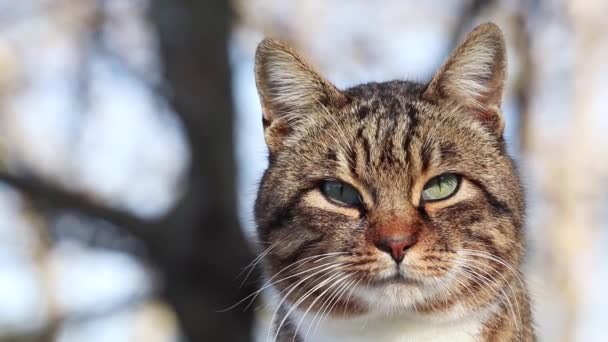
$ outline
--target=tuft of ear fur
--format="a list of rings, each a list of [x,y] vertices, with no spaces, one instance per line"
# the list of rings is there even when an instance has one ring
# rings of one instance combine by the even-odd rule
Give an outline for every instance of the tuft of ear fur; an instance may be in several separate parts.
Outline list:
[[[504,126],[500,109],[506,73],[506,57],[504,37],[499,27],[492,23],[486,23],[478,26],[471,32],[465,38],[447,59],[441,68],[435,75],[423,94],[423,98],[432,101],[445,98],[455,101],[477,115],[483,124],[501,136]]]
[[[344,103],[347,97],[320,75],[294,51],[287,46],[277,41],[270,39],[265,39],[257,47],[255,59],[255,73],[256,83],[262,106],[266,142],[271,152],[279,147],[282,140],[299,125],[317,112],[323,112],[323,107]]]

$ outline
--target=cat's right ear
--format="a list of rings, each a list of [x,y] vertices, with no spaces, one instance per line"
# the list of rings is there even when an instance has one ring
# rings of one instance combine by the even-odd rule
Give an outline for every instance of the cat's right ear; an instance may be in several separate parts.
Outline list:
[[[288,135],[304,127],[306,121],[313,119],[318,113],[327,112],[322,108],[346,102],[346,96],[320,75],[290,48],[277,41],[270,39],[265,39],[258,45],[255,58],[255,72],[256,84],[262,105],[265,139],[270,151],[276,151]]]
[[[486,23],[478,26],[472,31],[465,38],[446,60],[442,67],[435,75],[422,96],[428,100],[434,101],[444,98],[448,98],[453,100],[467,108],[467,112],[472,114],[485,126],[491,129],[496,135],[501,136],[503,132],[504,124],[500,108],[505,80],[506,68],[506,59],[505,42],[502,32],[498,26],[492,23]]]

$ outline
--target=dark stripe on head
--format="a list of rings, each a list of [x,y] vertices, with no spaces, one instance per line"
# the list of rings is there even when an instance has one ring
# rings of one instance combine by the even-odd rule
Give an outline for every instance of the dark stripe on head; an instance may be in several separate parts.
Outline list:
[[[336,162],[338,159],[337,160],[337,155],[336,151],[330,148],[329,148],[326,154],[326,159],[332,162]]]
[[[410,144],[414,134],[416,128],[419,123],[419,118],[418,118],[416,109],[412,105],[408,103],[405,108],[405,113],[408,117],[408,123],[407,128],[403,142],[403,149],[406,155],[406,157],[411,155]]]
[[[263,239],[267,239],[270,232],[276,229],[284,228],[289,225],[288,222],[292,221],[294,217],[295,209],[303,195],[311,189],[307,188],[302,189],[296,193],[288,200],[286,205],[281,207],[275,208],[272,213],[269,213],[268,217],[272,217],[272,218],[267,225],[261,225],[260,228],[263,228],[261,236]],[[273,202],[277,203],[279,201],[275,201],[271,198],[269,198],[269,202]]]
[[[453,162],[457,161],[460,155],[459,154],[456,145],[452,142],[445,142],[447,143],[442,143],[439,148],[439,152],[441,161],[446,163]]]
[[[432,141],[432,137],[423,144],[421,151],[422,171],[422,172],[426,171],[429,167],[433,156],[434,148]]]
[[[362,148],[363,151],[365,164],[368,168],[371,167],[371,147],[368,138],[362,134],[361,138]]]
[[[376,144],[379,144],[380,142],[380,134],[382,130],[382,116],[378,113],[376,114],[375,133],[375,140]]]
[[[365,105],[361,105],[357,113],[359,120],[364,120],[368,115],[370,111],[370,110],[369,106]]]
[[[347,161],[350,172],[352,176],[358,177],[357,169],[358,161],[358,155],[357,150],[354,146],[348,149],[348,156]]]
[[[478,181],[473,179],[468,180],[481,190],[485,197],[487,202],[494,208],[496,213],[509,216],[512,218],[512,211],[507,204],[499,200],[491,193],[488,190],[482,183]]]
[[[390,118],[388,122],[388,126],[386,130],[383,148],[381,159],[382,159],[382,162],[388,164],[387,166],[394,164],[396,157],[394,153],[395,148],[394,143],[394,139],[396,128],[398,124],[398,113],[394,112],[395,109],[391,109]],[[393,106],[397,106],[394,103]]]
[[[431,218],[430,217],[423,206],[419,206],[416,208],[421,218],[427,223],[431,222]]]
[[[487,252],[494,256],[501,256],[497,249],[495,242],[491,237],[484,235],[480,232],[475,230],[464,229],[468,237],[471,241],[480,243]]]
[[[441,220],[447,221],[448,220],[463,226],[470,226],[481,221],[483,218],[483,210],[480,210],[479,206],[472,200],[469,200],[456,203],[440,210],[438,214]]]

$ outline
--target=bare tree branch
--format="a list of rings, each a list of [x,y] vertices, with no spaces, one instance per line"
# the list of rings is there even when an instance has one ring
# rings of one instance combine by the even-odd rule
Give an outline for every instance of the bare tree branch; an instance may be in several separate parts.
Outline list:
[[[81,213],[108,221],[112,224],[124,229],[129,233],[142,240],[147,243],[151,238],[151,234],[155,229],[157,223],[153,221],[149,221],[141,219],[126,211],[105,206],[91,199],[85,194],[65,190],[58,186],[44,180],[32,177],[18,176],[8,173],[4,171],[0,171],[0,181],[28,195],[33,199],[46,202],[48,206],[58,209],[75,210]]]

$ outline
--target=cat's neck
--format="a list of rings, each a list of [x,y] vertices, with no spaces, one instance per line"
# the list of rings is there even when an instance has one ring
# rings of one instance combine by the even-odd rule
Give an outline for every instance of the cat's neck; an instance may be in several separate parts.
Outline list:
[[[393,342],[402,341],[415,342],[419,341],[456,342],[468,342],[477,341],[487,320],[493,313],[495,309],[487,309],[482,312],[452,319],[433,319],[429,317],[417,317],[410,314],[399,314],[388,316],[384,314],[369,314],[354,318],[345,319],[325,318],[319,325],[318,318],[314,319],[315,315],[307,315],[303,317],[302,313],[296,313],[292,322],[300,325],[298,329],[299,340],[303,342],[319,342],[324,341],[347,342],[380,341]]]

